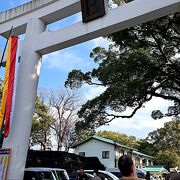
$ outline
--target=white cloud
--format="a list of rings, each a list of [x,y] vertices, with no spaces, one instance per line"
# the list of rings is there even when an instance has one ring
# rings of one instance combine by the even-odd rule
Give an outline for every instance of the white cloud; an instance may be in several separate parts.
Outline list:
[[[73,69],[81,69],[89,66],[89,62],[84,60],[81,56],[79,52],[72,51],[67,49],[64,50],[55,52],[47,55],[43,57],[43,62],[46,66],[46,68],[51,69],[56,69],[60,70],[64,72],[69,72]]]
[[[69,72],[73,69],[81,69],[81,70],[85,69],[89,69],[90,70],[93,66],[91,65],[95,63],[89,58],[89,54],[94,47],[100,46],[104,47],[107,49],[110,43],[105,39],[101,37],[92,40],[86,43],[78,45],[77,48],[74,49],[74,47],[67,48],[63,50],[59,51],[43,56],[43,64],[46,65],[46,68],[51,69],[58,69],[64,72]],[[85,52],[83,51],[87,51],[88,54],[86,56],[81,52]]]
[[[145,115],[149,114],[150,117],[152,111],[155,110],[162,110],[160,111],[164,112],[166,111],[168,106],[172,104],[170,101],[165,100],[161,98],[154,98],[156,97],[152,98],[152,100],[144,104],[144,106],[139,110],[138,111],[138,115],[139,113],[142,118]],[[125,111],[127,112],[123,112],[122,115],[129,115],[132,111],[133,110],[129,108]]]
[[[133,135],[140,138],[145,138],[148,134],[150,132],[159,128],[163,127],[165,122],[167,122],[171,120],[171,118],[165,118],[157,120],[152,119],[151,116],[151,112],[154,110],[160,109],[162,112],[166,112],[167,108],[167,107],[171,105],[171,102],[164,100],[161,98],[152,98],[152,100],[146,103],[144,107],[139,110],[132,118],[118,118],[109,123],[109,125],[104,125],[97,129],[97,131],[102,130],[108,130],[116,132],[122,132],[127,134],[128,135]],[[101,86],[91,86],[85,85],[84,88],[84,92],[83,97],[84,95],[84,101],[90,100],[105,91],[106,88]],[[133,111],[129,108],[126,112],[122,113],[124,115],[129,115]]]
[[[133,135],[140,138],[145,138],[148,134],[150,132],[159,128],[163,127],[164,123],[169,121],[172,119],[170,118],[165,118],[157,120],[152,119],[151,116],[151,112],[154,110],[160,109],[164,112],[166,111],[168,106],[172,104],[171,103],[160,98],[153,98],[152,100],[146,103],[144,108],[142,108],[131,118],[118,118],[109,123],[109,125],[104,125],[97,129],[97,131],[102,130],[108,130],[116,132],[121,132],[125,133],[129,135]],[[105,87],[97,86],[91,86],[85,85],[84,88],[84,92],[83,97],[84,95],[84,101],[90,100],[95,97],[102,93],[106,89]],[[122,114],[124,115],[129,115],[132,111],[133,110],[129,109],[127,111]]]
[[[172,119],[170,118],[165,118],[157,120],[152,119],[151,116],[151,112],[154,110],[160,109],[161,111],[166,112],[167,108],[167,107],[171,105],[171,103],[160,98],[152,98],[152,100],[146,103],[144,107],[139,110],[132,118],[118,118],[114,120],[107,125],[101,126],[101,127],[97,129],[97,131],[102,130],[107,130],[117,132],[122,132],[128,135],[133,135],[139,138],[143,138],[147,137],[148,133],[164,126],[164,123],[169,121]],[[83,96],[85,101],[90,100],[105,91],[106,87],[96,86],[91,86],[85,85],[84,87],[85,91]],[[129,115],[133,111],[129,108],[126,112],[122,113],[124,115]]]
[[[94,39],[90,41],[91,43],[92,48],[94,48],[98,46],[105,47],[103,48],[108,49],[109,45],[111,44],[110,41],[109,41],[106,39],[102,37],[101,37]]]
[[[117,132],[122,132],[128,135],[133,135],[139,138],[143,138],[147,137],[148,133],[153,131],[159,128],[163,127],[165,122],[168,122],[172,119],[170,118],[164,118],[159,120],[155,120],[153,119],[149,116],[148,115],[144,116],[140,117],[142,116],[136,115],[138,116],[130,119],[124,119],[120,118],[116,119],[111,122],[110,122],[108,126],[107,125],[101,126],[101,127],[97,129],[97,131],[101,130],[105,130]]]
[[[86,100],[90,100],[99,95],[103,92],[104,92],[106,88],[102,86],[88,86],[88,85],[84,87],[86,90],[84,93],[84,99]]]
[[[150,132],[159,128],[163,127],[164,123],[169,121],[172,119],[170,118],[165,118],[157,120],[155,120],[151,118],[151,114],[152,110],[160,109],[162,111],[166,109],[170,104],[169,102],[159,98],[153,98],[150,102],[146,103],[146,104],[145,108],[140,109],[132,118],[118,118],[109,123],[108,127],[107,125],[106,125],[99,128],[96,130],[108,130],[118,132],[123,132],[129,135],[134,135],[140,138],[143,138],[147,136],[149,132]],[[130,112],[130,110],[129,110],[122,114],[124,114],[128,115]]]

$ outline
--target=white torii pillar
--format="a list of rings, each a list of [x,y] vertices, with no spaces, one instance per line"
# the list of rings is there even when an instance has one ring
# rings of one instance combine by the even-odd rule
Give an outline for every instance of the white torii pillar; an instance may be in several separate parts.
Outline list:
[[[41,55],[35,52],[34,48],[36,40],[41,32],[45,30],[45,26],[44,22],[38,19],[30,19],[27,25],[27,27],[25,39],[21,53],[21,59],[18,73],[17,82],[17,86],[15,102],[14,113],[14,117],[12,117],[16,120],[12,122],[12,127],[8,139],[4,141],[3,147],[12,147],[12,156],[10,162],[7,179],[10,180],[22,180],[24,173],[24,166],[26,162],[27,150],[28,150],[29,140],[31,129],[32,121],[32,117],[34,109],[34,105],[37,89],[41,63]]]

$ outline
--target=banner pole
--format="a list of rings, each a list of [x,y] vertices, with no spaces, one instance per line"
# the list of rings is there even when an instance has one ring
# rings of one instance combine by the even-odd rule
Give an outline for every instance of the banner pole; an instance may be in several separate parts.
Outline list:
[[[5,47],[3,51],[2,58],[1,56],[0,69],[2,67],[2,63],[4,56],[7,46],[9,38],[11,35],[13,28],[13,26],[12,26],[9,33],[8,37],[6,41]]]

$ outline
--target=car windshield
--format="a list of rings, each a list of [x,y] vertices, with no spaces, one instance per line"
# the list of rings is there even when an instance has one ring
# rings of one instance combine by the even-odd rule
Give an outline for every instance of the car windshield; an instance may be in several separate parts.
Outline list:
[[[102,179],[105,180],[103,179],[112,180],[114,179],[109,176],[109,175],[101,173],[102,172],[98,172],[98,176]]]
[[[100,179],[114,180],[118,180],[118,178],[113,174],[109,172],[105,171],[98,171],[98,176],[102,178]],[[93,170],[83,170],[88,173],[93,174]]]
[[[56,170],[53,171],[56,176],[57,179],[60,180],[67,180],[66,176],[65,176],[63,171],[54,171]]]
[[[48,171],[25,171],[24,180],[54,180],[52,172]]]
[[[45,172],[38,172],[39,179],[42,180],[54,180],[52,172],[47,171],[49,172],[43,171]]]

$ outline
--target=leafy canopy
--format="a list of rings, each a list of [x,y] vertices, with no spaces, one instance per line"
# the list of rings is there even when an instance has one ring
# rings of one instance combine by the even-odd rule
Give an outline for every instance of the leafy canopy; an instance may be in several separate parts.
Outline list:
[[[32,126],[31,130],[30,143],[30,147],[32,147],[35,145],[40,145],[42,150],[51,149],[51,126],[53,122],[53,117],[49,115],[49,113],[48,106],[44,104],[44,102],[39,98],[41,97],[36,97],[34,114],[33,115]]]
[[[178,117],[180,112],[179,103],[180,105],[180,63],[179,59],[180,45],[180,13],[177,13],[133,27],[111,34],[107,37],[112,43],[107,51],[104,47],[97,47],[93,49],[90,55],[98,65],[98,67],[85,73],[80,70],[74,70],[68,74],[68,78],[64,85],[74,88],[78,88],[85,84],[105,87],[105,91],[93,99],[88,101],[84,104],[79,112],[79,116],[86,119],[77,125],[80,127],[85,127],[89,129],[95,128],[109,122],[115,118],[131,118],[136,113],[138,109],[142,108],[144,104],[152,99],[152,97],[159,97],[174,102],[174,105],[168,108],[168,112],[164,114],[158,110],[152,111],[152,117],[156,119],[165,116],[174,116]],[[133,109],[131,113],[127,115],[123,115],[121,114],[129,108]]]
[[[160,164],[165,165],[165,166],[168,170],[171,167],[176,167],[176,166],[180,167],[180,148],[179,150],[180,144],[180,140],[179,142],[180,136],[180,121],[176,119],[173,120],[164,124],[164,127],[158,129],[154,131],[149,133],[147,138],[139,142],[140,146],[139,144],[138,150],[146,154],[148,154],[156,157],[156,164]]]
[[[149,133],[147,138],[148,142],[152,144],[159,150],[163,150],[167,149],[171,151],[175,151],[180,157],[180,148],[179,150],[180,144],[180,140],[179,142],[180,136],[180,121],[178,120],[173,120],[164,124],[164,127],[158,129],[154,131]]]
[[[113,140],[117,143],[125,145],[133,148],[137,148],[139,146],[138,139],[137,141],[136,137],[132,136],[128,136],[125,134],[120,133],[116,132],[108,131],[100,131],[96,133],[96,135],[102,137]]]

